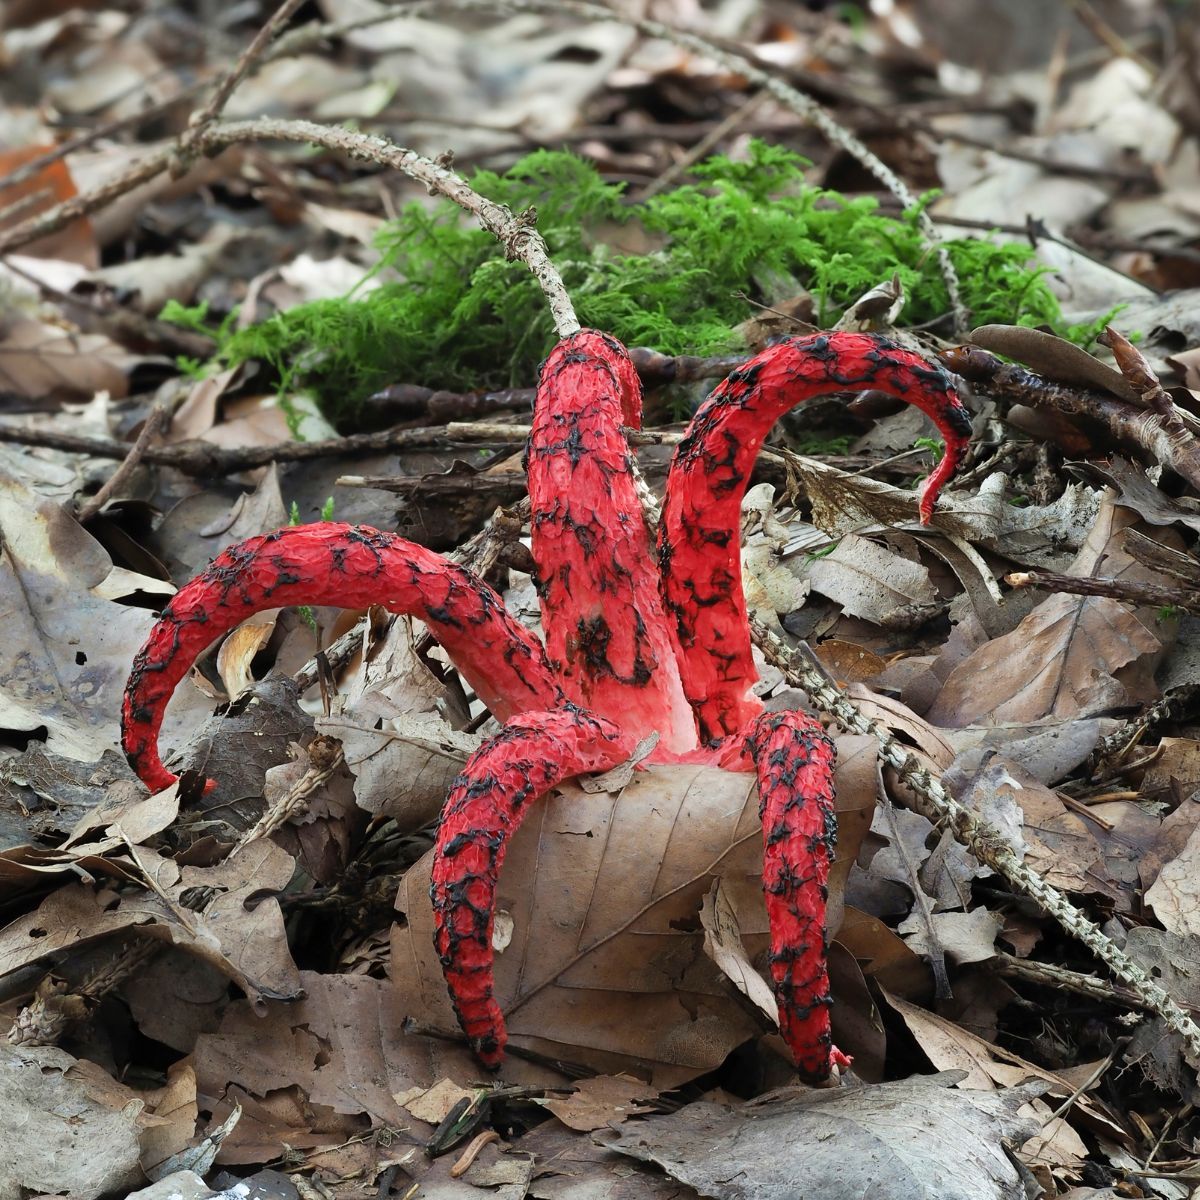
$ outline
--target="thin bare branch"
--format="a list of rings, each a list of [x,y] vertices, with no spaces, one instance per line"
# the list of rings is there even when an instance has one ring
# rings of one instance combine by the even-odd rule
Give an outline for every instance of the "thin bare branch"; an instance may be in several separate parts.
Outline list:
[[[978,390],[991,397],[1091,418],[1104,424],[1112,436],[1123,443],[1136,445],[1159,463],[1173,470],[1195,487],[1200,488],[1200,442],[1184,429],[1182,437],[1177,422],[1165,418],[1152,408],[1144,408],[1110,394],[1057,383],[1015,363],[1006,363],[991,353],[975,346],[959,346],[944,352],[941,357],[946,366],[973,383]]]
[[[257,61],[261,59],[269,45],[301,6],[304,0],[283,0],[282,4],[260,29],[234,64],[218,82],[205,106],[193,114],[189,120],[189,127],[181,141],[181,148],[185,148],[218,119],[229,99]]]
[[[165,415],[165,408],[153,407],[145,419],[141,431],[124,459],[113,474],[96,493],[80,506],[77,513],[77,519],[82,525],[99,513],[104,506],[123,487],[142,460]]]

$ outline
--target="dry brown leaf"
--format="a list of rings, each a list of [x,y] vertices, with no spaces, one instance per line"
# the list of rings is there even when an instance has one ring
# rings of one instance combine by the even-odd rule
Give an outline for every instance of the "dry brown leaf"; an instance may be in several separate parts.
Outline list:
[[[530,1200],[586,1200],[590,1197],[606,1200],[696,1200],[696,1195],[654,1167],[638,1163],[597,1144],[594,1138],[584,1138],[558,1121],[545,1121],[522,1137],[521,1149],[534,1155],[534,1177],[528,1192]],[[436,1166],[422,1182],[432,1179],[437,1173]]]
[[[1145,893],[1145,900],[1168,932],[1191,937],[1200,936],[1200,825],[1193,832],[1177,857],[1163,866],[1154,883]]]
[[[1174,806],[1185,805],[1200,788],[1200,739],[1164,737],[1159,743],[1158,752],[1147,768],[1139,790],[1141,799],[1167,801]]]
[[[105,580],[113,566],[102,546],[57,505],[40,498],[14,479],[0,475],[0,538],[3,568],[0,572],[0,623],[6,631],[0,653],[0,675],[5,682],[0,702],[0,728],[29,733],[44,725],[47,750],[91,762],[117,743],[120,702],[132,658],[154,622],[150,612],[97,597],[93,589]],[[168,740],[195,721],[196,705],[186,698],[172,708],[166,724]]]
[[[630,1076],[601,1076],[580,1080],[573,1095],[561,1098],[553,1097],[540,1101],[541,1106],[553,1113],[568,1128],[583,1132],[617,1126],[630,1117],[650,1110],[642,1102],[655,1099],[659,1094],[657,1090]]]
[[[74,847],[81,854],[104,854],[130,843],[140,845],[170,826],[177,817],[179,809],[178,786],[174,785],[147,798],[136,791],[131,783],[126,789],[112,789],[106,798],[82,818],[60,848],[67,849]],[[99,840],[88,836],[103,831]]]
[[[337,750],[326,738],[319,738],[306,747],[293,743],[288,747],[291,761],[267,768],[263,782],[264,810],[269,813],[283,806],[293,807],[297,793],[302,797],[300,810],[294,812],[286,823],[272,832],[272,839],[297,860],[301,869],[320,884],[334,886],[344,875],[357,837],[366,823],[365,816],[355,803],[352,778],[344,763],[335,763],[319,786],[312,788],[313,777],[327,772],[329,754]],[[321,756],[314,763],[313,746],[320,746]]]
[[[1036,1065],[971,1033],[945,1018],[891,995],[885,989],[884,998],[899,1014],[929,1060],[938,1070],[966,1072],[961,1086],[983,1090],[1011,1088],[1031,1078],[1044,1081],[1053,1095],[1062,1098],[1074,1096],[1077,1085],[1059,1074]],[[1119,1123],[1106,1112],[1102,1103],[1084,1094],[1076,1102],[1089,1119],[1119,1138],[1125,1137]]]
[[[89,277],[92,282],[117,293],[123,304],[131,305],[151,317],[157,317],[167,302],[173,300],[185,305],[191,303],[197,290],[219,264],[237,234],[229,225],[219,224],[198,241],[181,243],[178,253],[144,256],[93,271]]]
[[[896,995],[915,1000],[927,997],[932,990],[932,976],[927,963],[883,921],[849,905],[844,908],[842,924],[836,940],[847,949],[861,966],[866,978],[876,981]]]
[[[254,685],[254,677],[251,671],[251,664],[254,658],[265,646],[273,634],[278,609],[258,613],[232,631],[222,643],[217,655],[217,668],[227,696],[234,700]]]
[[[1003,925],[1003,917],[980,907],[968,912],[943,912],[931,914],[932,932],[922,916],[915,912],[898,926],[898,931],[916,952],[926,957],[943,953],[961,964],[984,961],[993,957],[995,952],[995,940]]]
[[[1080,1135],[1070,1126],[1065,1118],[1053,1116],[1053,1108],[1040,1099],[1036,1099],[1022,1112],[1041,1121],[1041,1130],[1022,1147],[1020,1154],[1022,1161],[1031,1167],[1042,1166],[1057,1168],[1067,1168],[1074,1172],[1078,1171],[1087,1155],[1087,1147]]]
[[[814,1196],[835,1200],[887,1195],[913,1200],[1010,1200],[1026,1195],[1001,1143],[1021,1143],[1037,1132],[1037,1123],[1017,1116],[1017,1110],[1035,1097],[1044,1085],[1035,1083],[1001,1092],[971,1092],[948,1087],[952,1079],[923,1077],[852,1089],[820,1089],[792,1098],[769,1097],[735,1108],[703,1101],[686,1106],[679,1112],[626,1125],[618,1136],[605,1139],[606,1145],[638,1159],[657,1163],[672,1177],[718,1200],[786,1200],[791,1197]]]
[[[700,913],[700,920],[704,930],[704,951],[738,990],[771,1022],[776,1019],[776,1005],[770,986],[750,962],[741,935],[741,930],[728,888],[721,879],[717,879],[704,899]]]
[[[395,819],[402,831],[413,831],[436,820],[452,782],[473,750],[478,748],[479,738],[452,730],[437,714],[417,714],[411,718],[395,717],[389,722],[391,728],[373,729],[379,719],[376,704],[369,703],[351,715],[318,719],[316,728],[342,742],[347,765],[355,776],[354,792],[357,803],[365,811]]]
[[[806,457],[793,455],[789,459],[789,469],[795,473],[812,508],[812,524],[830,537],[841,537],[875,524],[894,527],[917,522],[917,494],[868,477],[851,475],[834,467]],[[934,525],[957,530],[955,513],[948,513],[944,499],[934,517]]]
[[[412,1130],[413,1121],[393,1096],[419,1083],[429,1084],[420,1039],[405,1037],[385,982],[359,976],[321,975],[307,971],[300,976],[304,997],[290,1004],[270,1004],[261,1017],[247,1001],[230,1005],[217,1033],[200,1036],[193,1058],[201,1093],[222,1096],[232,1084],[260,1098],[282,1088],[298,1087],[310,1103],[350,1117],[365,1114],[373,1124]]]
[[[1200,823],[1200,795],[1193,795],[1180,802],[1179,806],[1162,819],[1151,815],[1151,827],[1148,835],[1138,840],[1141,853],[1138,862],[1138,876],[1144,889],[1148,889],[1156,879],[1164,864],[1177,858]]]
[[[228,977],[206,961],[181,949],[171,947],[165,949],[121,986],[121,995],[143,1035],[185,1054],[192,1054],[198,1035],[217,1031],[225,1007],[230,1003],[230,987]]]
[[[867,718],[878,722],[915,749],[939,774],[947,768],[955,757],[955,750],[944,734],[929,722],[916,715],[905,705],[892,697],[877,693],[862,685],[852,685],[848,690],[849,695]]]
[[[1103,597],[1080,597],[1056,594],[1042,603],[1013,632],[987,644],[951,673],[928,716],[939,725],[957,727],[989,720],[998,723],[1038,721],[1047,717],[1068,718],[1097,714],[1129,703],[1129,692],[1117,676],[1121,669],[1158,653],[1162,643],[1120,602]]]
[[[198,573],[229,544],[273,530],[288,523],[288,510],[282,499],[277,467],[273,464],[263,474],[253,491],[241,493],[231,505],[228,494],[220,490],[207,489],[191,494],[172,509],[158,528],[156,540],[162,556],[186,578]]]
[[[885,661],[869,650],[855,643],[829,638],[814,647],[814,653],[822,664],[840,684],[866,681],[877,675],[887,667]]]
[[[1151,525],[1166,526],[1179,523],[1195,531],[1200,531],[1200,507],[1191,497],[1173,498],[1162,491],[1147,475],[1145,469],[1120,456],[1114,456],[1107,464],[1088,463],[1083,469],[1088,476],[1115,488],[1121,505],[1132,510]],[[1153,575],[1143,576],[1149,581],[1162,582]]]
[[[14,1200],[23,1196],[61,1193],[89,1200],[106,1193],[123,1192],[144,1181],[139,1164],[142,1131],[156,1122],[143,1114],[143,1103],[131,1089],[111,1079],[100,1067],[51,1046],[0,1046],[0,1173],[0,1196]]]
[[[1058,594],[1043,601],[1012,632],[985,644],[952,670],[928,715],[933,723],[954,728],[976,723],[1009,724],[1089,716],[1140,700],[1154,699],[1153,670],[1164,643],[1151,629],[1153,615],[1142,619],[1125,604],[1105,597],[1086,597]],[[1109,498],[1068,574],[1101,574],[1133,579],[1141,579],[1145,570],[1120,549],[1120,533],[1133,519],[1127,510],[1118,509]]]
[[[441,1124],[461,1101],[472,1099],[474,1093],[443,1077],[430,1087],[415,1086],[396,1092],[393,1099],[420,1120],[436,1127]]]
[[[152,1179],[157,1176],[159,1168],[173,1156],[187,1149],[193,1142],[198,1115],[197,1084],[194,1068],[188,1059],[173,1064],[168,1068],[167,1083],[162,1087],[143,1094],[147,1108],[160,1122],[142,1135],[140,1161],[143,1169]]]
[[[119,398],[128,394],[128,372],[140,360],[103,335],[76,332],[28,318],[14,318],[0,326],[0,390],[35,399],[49,397],[88,397],[103,391]]]
[[[668,767],[638,774],[620,794],[588,794],[572,784],[535,806],[513,841],[499,882],[498,907],[514,918],[513,940],[496,961],[496,990],[513,1042],[537,1053],[591,1065],[601,1073],[618,1073],[641,1062],[652,1065],[655,1086],[669,1086],[716,1066],[733,1047],[758,1032],[702,950],[698,914],[704,896],[718,874],[761,884],[761,836],[753,776],[696,768]],[[449,1030],[456,1027],[433,942],[428,855],[405,876],[396,905],[408,919],[394,927],[392,969],[402,1012],[426,1025]]]
[[[838,940],[830,943],[827,958],[831,990],[839,998],[831,1011],[833,1043],[853,1060],[853,1071],[858,1078],[869,1083],[878,1083],[884,1078],[887,1047],[887,1035],[863,968],[845,944]]]
[[[102,247],[108,245],[144,219],[148,207],[155,202],[167,202],[174,198],[196,196],[203,188],[238,175],[246,156],[245,147],[233,146],[213,156],[202,155],[178,178],[171,172],[164,172],[138,187],[118,195],[92,215],[97,240]],[[145,156],[148,146],[108,139],[95,147],[77,150],[69,157],[72,174],[82,193],[111,183]]]
[[[1066,777],[1091,754],[1100,738],[1116,730],[1117,721],[1109,719],[1087,718],[1000,726],[972,726],[942,731],[947,740],[959,751],[953,768],[967,774],[977,771],[990,756],[998,752],[1011,761],[1019,764],[1032,776],[1045,784],[1053,784]]]
[[[231,390],[244,380],[246,372],[242,366],[221,371],[194,382],[183,400],[173,414],[169,426],[162,431],[163,441],[168,444],[180,443],[202,438],[217,423],[221,398],[227,390]]]
[[[124,864],[125,877],[136,878],[143,871],[156,890],[134,894],[73,883],[50,894],[32,911],[0,930],[0,976],[58,950],[65,950],[132,929],[184,947],[217,967],[252,997],[291,998],[300,991],[299,975],[289,953],[279,904],[272,894],[285,888],[295,869],[291,857],[270,841],[251,844],[237,859],[209,868],[183,867],[145,847],[130,850],[137,862]]]
[[[998,473],[985,479],[969,503],[974,518],[961,537],[1027,567],[1061,570],[1070,566],[1072,552],[1083,545],[1096,522],[1100,504],[1100,492],[1070,483],[1059,498],[1049,505],[1015,506],[1009,503],[1009,481],[1006,475]],[[963,515],[969,510],[965,501],[960,507]]]
[[[1021,363],[1048,379],[1079,387],[1093,387],[1140,405],[1140,395],[1117,370],[1096,358],[1080,347],[1054,335],[1029,327],[992,324],[971,330],[968,341]]]
[[[0,211],[14,208],[11,215],[0,218],[0,231],[8,230],[32,217],[40,215],[77,194],[75,182],[65,161],[61,159],[45,166],[21,183],[0,187]],[[91,220],[85,216],[76,218],[56,233],[45,236],[23,247],[21,253],[42,258],[67,260],[93,270],[99,266],[99,252]],[[0,151],[0,180],[53,149],[45,144]],[[14,206],[27,201],[17,211]]]
[[[1067,809],[1059,796],[1023,768],[996,754],[970,775],[964,775],[954,768],[948,773],[950,784],[962,803],[1003,834],[1007,843],[1023,854],[1025,862],[1055,887],[1075,892],[1097,892],[1117,899],[1122,893],[1109,876],[1101,843],[1102,827]]]
[[[512,941],[496,959],[496,991],[513,1043],[548,1056],[586,1064],[604,1074],[649,1064],[655,1086],[670,1086],[717,1065],[734,1046],[758,1034],[757,1026],[703,951],[699,911],[715,877],[724,881],[752,962],[765,952],[767,923],[761,895],[761,834],[753,776],[695,767],[661,767],[638,773],[620,794],[588,794],[574,784],[536,805],[511,845],[498,888],[498,907],[513,919]],[[406,875],[396,903],[407,919],[394,928],[392,972],[403,1012],[425,1025],[452,1031],[456,1026],[433,944],[427,856]],[[846,776],[839,771],[839,805],[856,811],[875,803],[874,761],[869,774],[852,751]],[[830,901],[841,893],[833,882]]]
[[[862,537],[849,535],[841,539],[833,552],[812,562],[803,570],[814,589],[838,603],[848,615],[859,617],[888,629],[908,629],[924,624],[942,605],[930,580],[928,570],[918,562]]]

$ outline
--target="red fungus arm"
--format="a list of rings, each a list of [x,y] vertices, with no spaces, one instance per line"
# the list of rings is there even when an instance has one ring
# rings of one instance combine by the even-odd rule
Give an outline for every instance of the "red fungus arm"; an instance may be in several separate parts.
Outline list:
[[[780,1031],[793,1054],[800,1073],[808,1082],[820,1082],[829,1076],[832,1065],[847,1066],[850,1061],[832,1045],[825,917],[828,878],[836,837],[833,783],[834,744],[816,720],[800,712],[764,713],[755,722],[747,740],[757,768],[764,847],[763,883],[770,930],[770,971],[778,1007]]]
[[[500,734],[483,745],[469,760],[451,790],[441,816],[431,872],[431,894],[435,921],[434,946],[440,957],[455,1012],[475,1054],[490,1069],[500,1066],[508,1034],[494,994],[492,938],[498,875],[510,840],[532,803],[569,777],[613,768],[631,754],[635,740],[607,720],[570,706],[554,712],[525,714],[510,721]]]
[[[739,528],[741,503],[753,465],[768,433],[782,413],[816,396],[848,391],[880,390],[915,405],[931,417],[946,441],[942,460],[925,485],[920,500],[921,520],[929,520],[939,490],[962,462],[970,434],[969,415],[958,400],[948,375],[916,354],[874,335],[835,332],[788,339],[756,355],[717,387],[696,414],[674,456],[667,483],[659,535],[659,558],[663,599],[681,646],[680,673],[704,742],[728,736],[745,727],[762,708],[749,693],[757,678],[753,663],[741,577]]]
[[[542,368],[528,454],[532,549],[540,577],[538,581],[547,651],[570,698],[640,736],[659,731],[666,751],[685,752],[697,746],[694,719],[680,682],[672,628],[663,611],[652,551],[634,484],[622,422],[640,423],[640,383],[623,345],[605,334],[586,329],[559,342]]]
[[[393,612],[420,617],[488,708],[502,720],[525,710],[554,708],[565,700],[536,638],[507,612],[499,595],[476,576],[423,547],[369,527],[326,523],[282,529],[229,547],[173,597],[134,660],[122,707],[122,745],[132,768],[153,792],[176,781],[160,762],[156,741],[171,693],[203,650],[251,615],[265,609],[293,605],[333,605],[349,608],[381,605]]]

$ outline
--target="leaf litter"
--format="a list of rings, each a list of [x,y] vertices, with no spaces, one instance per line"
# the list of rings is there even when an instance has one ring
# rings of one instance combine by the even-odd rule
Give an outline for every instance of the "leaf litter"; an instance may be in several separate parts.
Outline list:
[[[197,480],[144,462],[84,527],[75,504],[110,474],[112,458],[72,455],[52,443],[3,453],[4,760],[0,765],[0,1015],[11,1029],[0,1075],[0,1141],[18,1151],[0,1170],[0,1194],[232,1195],[238,1179],[269,1194],[582,1196],[858,1194],[881,1181],[912,1196],[1074,1195],[1104,1181],[1131,1195],[1183,1196],[1196,1173],[1195,1068],[1181,1043],[942,830],[903,808],[905,791],[864,738],[839,737],[839,856],[829,888],[835,1038],[856,1060],[848,1087],[759,1095],[791,1081],[769,1001],[755,797],[745,778],[677,768],[635,773],[610,793],[563,787],[521,830],[501,884],[505,931],[497,974],[516,1047],[498,1090],[457,1042],[428,929],[428,826],[486,717],[403,620],[376,625],[302,698],[285,681],[337,635],[329,613],[282,614],[204,665],[171,708],[168,743],[226,787],[204,798],[193,781],[147,799],[114,752],[123,677],[162,597],[228,542],[322,510],[338,472],[312,466]],[[912,473],[929,469],[929,451],[889,464],[915,437],[904,417],[883,415],[851,467],[799,428],[783,461],[764,465],[782,505],[758,488],[743,511],[751,607],[786,632],[801,630],[829,671],[945,778],[1045,879],[1075,896],[1182,1003],[1196,1008],[1200,765],[1193,624],[1120,595],[1020,594],[1001,582],[1015,568],[1123,582],[1197,583],[1195,491],[1154,461],[1152,440],[1113,443],[1097,422],[976,386],[974,471],[918,532]],[[159,180],[13,255],[0,287],[0,378],[7,418],[27,430],[129,438],[162,385],[189,399],[162,445],[266,446],[287,440],[313,410],[253,367],[180,384],[157,314],[165,300],[243,314],[330,296],[321,266],[348,285],[373,263],[367,245],[394,201],[330,158],[236,150]],[[1117,305],[1190,429],[1197,411],[1194,220],[1196,114],[1127,55],[1043,100],[1034,136],[969,111],[934,119],[939,216],[1002,225],[1019,211],[1071,319],[1094,320]],[[616,26],[576,26],[526,14],[493,27],[405,16],[335,36],[319,53],[269,63],[235,95],[242,112],[359,120],[414,145],[504,157],[569,133],[603,170],[640,188],[667,172],[682,142],[646,121],[653,110],[683,128],[744,93],[698,57]],[[130,90],[168,102],[185,79],[166,11],[130,16],[100,9],[17,15],[0,35],[5,60],[24,54],[35,88],[0,111],[18,135],[0,176],[34,163],[58,140],[32,96],[92,125],[131,117]],[[757,5],[664,5],[663,15],[887,92],[901,108],[912,99],[872,56],[834,18],[767,16]],[[0,186],[0,230],[125,168],[159,130],[149,120]],[[1079,392],[1136,408],[1141,395],[1110,363],[1044,331],[992,324],[971,339]],[[465,542],[475,528],[423,496],[339,487],[336,516]],[[966,41],[940,48],[936,5],[916,2],[904,44],[935,73],[975,69],[981,95],[1021,95],[1023,46],[979,74]],[[270,835],[246,839],[310,774],[321,736],[340,741],[346,762]],[[438,444],[356,460],[364,476],[447,471],[462,450]],[[1101,53],[1137,33],[1134,6],[1112,5]],[[843,187],[845,165],[801,140],[826,185]],[[799,139],[785,111],[760,108],[771,139]],[[335,23],[386,13],[329,0],[322,14]],[[457,1106],[459,1126],[442,1158],[425,1151]],[[655,401],[662,420],[695,402],[685,386]],[[469,1167],[451,1175],[469,1142],[491,1130]],[[248,25],[214,33],[236,55]],[[1159,184],[1129,183],[1121,171],[1150,166]],[[796,707],[765,673],[770,707]],[[745,151],[736,121],[719,147]],[[1091,167],[1069,183],[1061,164]]]

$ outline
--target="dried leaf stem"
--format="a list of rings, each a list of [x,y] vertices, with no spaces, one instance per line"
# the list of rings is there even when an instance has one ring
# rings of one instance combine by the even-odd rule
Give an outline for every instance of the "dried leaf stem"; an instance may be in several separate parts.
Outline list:
[[[1033,984],[1076,993],[1102,1003],[1113,1004],[1144,1011],[1151,1009],[1146,1001],[1137,993],[1094,975],[1073,971],[1055,964],[1020,958],[1007,954],[998,954],[995,958],[987,961],[986,966],[1000,974],[1021,979]],[[1188,1011],[1194,1014],[1199,1011],[1193,1006],[1186,1006]]]
[[[992,868],[1020,892],[1029,897],[1099,959],[1146,1007],[1161,1017],[1169,1029],[1181,1036],[1193,1061],[1200,1061],[1200,1027],[1160,985],[1064,896],[1021,861],[1000,833],[956,801],[916,756],[880,724],[866,717],[844,693],[757,620],[751,620],[754,637],[767,659],[847,731],[876,737],[881,757],[915,793],[917,810],[936,823],[944,823],[980,862]]]

